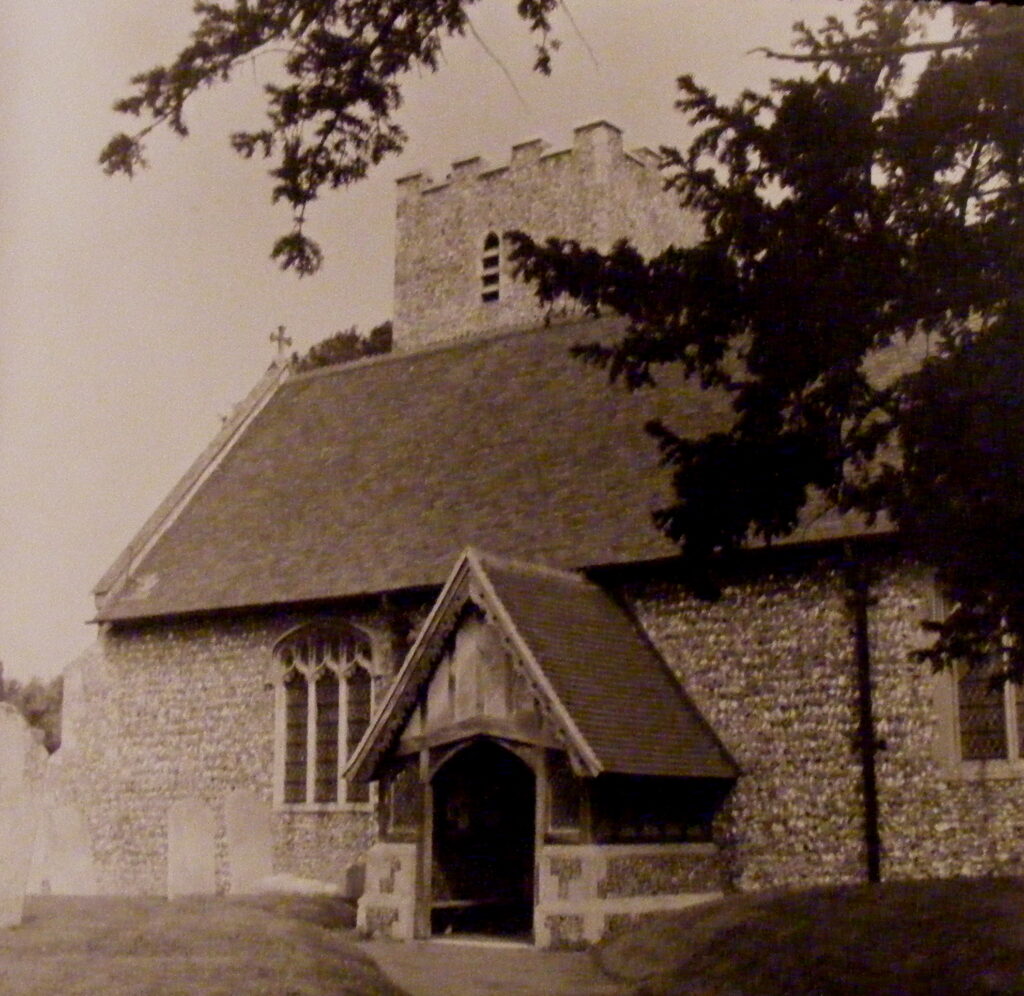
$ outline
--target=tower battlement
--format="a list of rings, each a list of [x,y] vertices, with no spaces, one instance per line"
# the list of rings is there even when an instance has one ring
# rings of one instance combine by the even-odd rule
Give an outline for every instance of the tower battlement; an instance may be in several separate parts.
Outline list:
[[[569,148],[551,150],[539,137],[513,145],[508,163],[493,167],[477,156],[456,161],[441,183],[420,170],[397,180],[397,227],[395,285],[395,340],[398,348],[414,348],[427,343],[540,321],[543,314],[530,289],[512,278],[503,234],[517,228],[539,239],[553,236],[571,238],[606,251],[619,238],[627,238],[646,254],[694,240],[698,229],[692,216],[681,210],[675,197],[663,190],[656,154],[647,149],[625,152],[621,130],[602,120],[575,128]]]

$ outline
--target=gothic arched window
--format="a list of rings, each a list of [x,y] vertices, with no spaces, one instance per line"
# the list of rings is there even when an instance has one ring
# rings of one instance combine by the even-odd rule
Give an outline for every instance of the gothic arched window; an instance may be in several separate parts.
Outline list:
[[[371,709],[371,643],[366,635],[353,627],[336,624],[312,624],[288,633],[275,647],[279,694],[280,800],[286,804],[333,804],[369,801],[369,788],[365,783],[346,784],[340,773],[369,725]]]
[[[484,239],[481,263],[481,300],[486,303],[498,301],[500,296],[500,283],[501,245],[499,237],[496,233],[490,231]]]

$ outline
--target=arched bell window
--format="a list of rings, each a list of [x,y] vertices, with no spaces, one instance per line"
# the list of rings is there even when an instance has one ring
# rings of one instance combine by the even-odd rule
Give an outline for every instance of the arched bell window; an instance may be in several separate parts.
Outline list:
[[[289,805],[369,802],[369,787],[364,783],[346,784],[340,773],[368,727],[372,709],[371,642],[364,632],[343,624],[312,624],[289,632],[273,650],[278,671],[280,801]]]
[[[484,240],[481,262],[481,299],[484,303],[497,302],[500,297],[500,290],[501,244],[499,236],[493,231],[487,234]]]

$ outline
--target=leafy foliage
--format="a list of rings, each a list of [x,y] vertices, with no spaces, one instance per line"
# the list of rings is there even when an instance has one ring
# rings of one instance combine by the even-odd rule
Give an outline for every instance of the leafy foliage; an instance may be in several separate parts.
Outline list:
[[[1016,8],[953,8],[951,37],[922,47],[922,29],[934,11],[911,3],[866,0],[849,24],[832,17],[818,31],[796,24],[794,57],[809,69],[725,105],[687,75],[679,78],[679,107],[697,133],[687,150],[662,149],[668,182],[704,222],[701,242],[645,259],[623,242],[606,254],[557,238],[540,244],[515,232],[513,257],[544,303],[568,294],[593,313],[610,308],[630,319],[620,342],[579,347],[579,354],[635,387],[652,382],[661,364],[679,364],[710,389],[727,392],[735,412],[731,428],[702,439],[683,438],[663,423],[649,426],[674,477],[675,502],[656,516],[659,527],[680,544],[697,577],[712,577],[715,562],[753,538],[768,542],[791,533],[816,494],[843,511],[892,519],[915,554],[933,567],[954,605],[929,655],[936,664],[997,659],[1000,671],[1024,677],[1024,46],[1024,21]]]
[[[238,131],[230,137],[233,148],[246,159],[255,156],[272,161],[273,201],[284,200],[292,209],[293,229],[275,243],[272,255],[284,269],[292,269],[301,276],[316,272],[322,260],[322,249],[303,232],[307,208],[325,188],[332,189],[360,180],[372,166],[403,148],[407,136],[393,118],[401,103],[401,79],[412,68],[436,70],[443,38],[466,33],[472,0],[235,0],[233,7],[197,0],[193,8],[198,21],[190,40],[171,63],[133,76],[134,93],[115,102],[115,110],[148,122],[133,134],[121,133],[113,137],[99,156],[105,172],[132,175],[145,166],[144,141],[153,128],[164,123],[181,138],[189,135],[184,111],[195,94],[207,87],[227,83],[238,68],[253,59],[266,56],[279,61],[283,82],[266,84],[267,127],[254,131]],[[535,68],[548,73],[553,46],[549,16],[560,0],[516,0],[518,14],[539,38]]]
[[[390,352],[393,344],[392,325],[390,320],[373,327],[366,336],[362,336],[355,326],[337,332],[330,337],[315,345],[300,359],[295,361],[295,372],[304,372],[322,367],[351,362],[358,359]]]
[[[43,743],[51,754],[61,745],[61,715],[63,691],[63,679],[61,675],[46,683],[35,677],[24,683],[14,679],[4,679],[2,662],[0,665],[0,701],[7,702],[14,706],[31,726],[41,730],[44,735]]]

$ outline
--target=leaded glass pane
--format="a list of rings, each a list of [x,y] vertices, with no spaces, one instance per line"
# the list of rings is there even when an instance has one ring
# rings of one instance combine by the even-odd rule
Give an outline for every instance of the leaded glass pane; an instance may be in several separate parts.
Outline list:
[[[288,803],[300,803],[305,801],[306,787],[307,715],[307,684],[305,678],[294,671],[284,683],[285,701],[285,720],[286,724],[285,745],[284,801]]]
[[[391,773],[388,783],[387,795],[388,803],[389,832],[418,831],[421,815],[422,787],[419,777],[417,762],[415,759],[405,762],[401,768]]]
[[[1005,694],[1003,688],[993,688],[988,674],[981,668],[971,668],[964,671],[958,680],[958,692],[961,756],[963,760],[994,760],[1007,758],[1007,727]]]
[[[371,680],[369,675],[364,669],[356,667],[347,682],[347,720],[346,757],[351,757],[366,731],[369,725],[371,710]],[[349,781],[347,791],[347,798],[351,801],[367,801],[369,797],[369,785],[365,782]]]
[[[318,678],[316,684],[316,755],[315,802],[333,802],[337,800],[339,696],[339,683],[332,671],[325,671]]]

